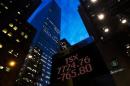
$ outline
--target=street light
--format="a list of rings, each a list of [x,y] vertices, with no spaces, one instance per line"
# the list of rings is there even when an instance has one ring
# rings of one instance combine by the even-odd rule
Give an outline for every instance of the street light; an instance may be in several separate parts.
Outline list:
[[[7,64],[11,67],[15,67],[16,66],[16,62],[12,60]]]

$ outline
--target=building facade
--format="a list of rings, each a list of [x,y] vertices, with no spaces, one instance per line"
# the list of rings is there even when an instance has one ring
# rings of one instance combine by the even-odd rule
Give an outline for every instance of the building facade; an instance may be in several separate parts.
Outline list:
[[[122,76],[127,76],[127,79],[125,80],[129,80],[130,76],[128,76],[129,66],[129,52],[130,36],[129,38],[130,30],[129,31],[130,23],[129,21],[130,19],[129,13],[130,15],[130,8],[128,4],[129,2],[129,0],[111,0],[107,1],[99,0],[80,0],[81,4],[79,7],[79,12],[81,16],[84,23],[88,29],[89,33],[93,36],[97,46],[103,56],[105,61],[106,61],[107,65],[114,77],[116,82],[117,86],[123,86],[123,84],[127,83],[129,83],[125,86],[129,86],[128,84],[130,84],[128,81],[124,81]],[[120,74],[118,75],[114,74],[118,72],[120,72]],[[126,69],[124,72],[124,67],[126,67]],[[113,65],[113,63],[116,63],[116,65]],[[120,69],[121,71],[121,72],[119,71]]]
[[[23,63],[29,49],[30,43],[31,43],[36,31],[27,21],[27,19],[31,14],[39,3],[34,3],[30,0],[26,1],[27,0],[19,0],[21,1],[13,0],[1,0],[0,3],[0,39],[0,78],[0,85],[3,86],[13,86],[13,82],[14,83],[19,70],[22,64]]]
[[[37,86],[37,81],[40,76],[41,76],[42,70],[41,71],[42,67],[42,63],[41,58],[42,52],[39,47],[35,46],[34,46],[32,47],[31,47],[28,54],[26,58],[23,66],[20,71],[18,78],[17,76],[16,84],[14,85],[19,86]]]
[[[36,28],[37,30],[37,31],[36,35],[32,44],[32,48],[31,46],[30,51],[36,47],[34,46],[38,47],[39,50],[43,52],[41,53],[40,54],[40,58],[39,56],[41,63],[41,67],[42,65],[40,72],[39,71],[40,75],[38,76],[34,76],[37,80],[30,85],[35,86],[46,86],[50,84],[51,69],[52,63],[52,56],[58,52],[60,48],[59,46],[60,36],[60,23],[61,15],[61,11],[59,7],[55,1],[53,0],[49,0],[46,2],[43,1],[41,4],[28,20],[32,26]],[[29,78],[31,77],[25,76],[21,76],[24,78],[26,78],[27,79],[23,81],[25,82],[32,81],[33,77]],[[27,64],[25,69],[23,68],[25,71],[29,67],[32,69],[30,70],[35,70],[35,68],[34,67]],[[36,58],[35,55],[31,54],[32,56],[32,58]],[[40,70],[36,69],[36,73],[37,72]],[[38,60],[39,59],[35,60],[37,62]],[[21,75],[22,73],[23,71],[21,71]],[[17,81],[19,79],[18,77]],[[28,83],[27,86],[29,85]],[[28,56],[27,57],[28,59]]]

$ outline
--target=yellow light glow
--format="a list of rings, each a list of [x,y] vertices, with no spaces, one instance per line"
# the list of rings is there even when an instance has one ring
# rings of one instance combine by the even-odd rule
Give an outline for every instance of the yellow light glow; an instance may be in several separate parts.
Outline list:
[[[10,31],[7,35],[10,37],[12,37],[12,33]]]
[[[0,48],[3,48],[3,46],[0,42]]]
[[[4,67],[2,66],[0,66],[0,70],[4,69]]]
[[[9,62],[9,66],[12,67],[14,67],[16,64],[16,62],[12,60],[12,61]]]
[[[10,23],[9,26],[12,27],[14,26],[13,23]]]
[[[21,32],[21,34],[23,37],[25,33],[23,32]]]
[[[18,28],[19,27],[15,26],[12,28],[16,31]]]
[[[28,35],[25,35],[24,38],[27,39],[28,37]]]
[[[7,29],[3,29],[2,32],[6,34],[7,33]]]
[[[15,39],[17,40],[15,41],[19,43],[21,41],[19,39]]]

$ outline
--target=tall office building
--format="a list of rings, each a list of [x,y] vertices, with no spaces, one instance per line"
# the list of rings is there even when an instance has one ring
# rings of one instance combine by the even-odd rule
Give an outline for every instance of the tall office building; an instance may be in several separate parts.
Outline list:
[[[1,0],[0,3],[0,78],[0,86],[13,86],[13,84],[15,81],[15,79],[22,64],[23,63],[27,53],[28,53],[29,48],[30,44],[31,43],[36,31],[28,22],[27,24],[27,19],[34,9],[35,9],[38,4],[34,3],[30,0],[26,1],[27,0]]]
[[[93,36],[97,45],[107,64],[116,81],[117,86],[119,85],[123,86],[126,82],[128,84],[125,86],[129,86],[130,84],[128,80],[130,79],[129,72],[129,63],[130,47],[129,49],[130,41],[130,29],[129,31],[130,25],[130,7],[128,3],[130,3],[130,1],[128,0],[106,0],[108,1],[100,0],[80,0],[81,4],[79,7],[79,12],[85,24],[88,28],[89,34],[90,32]],[[127,78],[126,80],[123,80],[123,78],[126,74]],[[120,72],[120,74],[118,75],[114,74],[117,73]],[[124,69],[125,66],[125,71]],[[114,64],[115,63],[117,64]],[[120,82],[121,81],[123,82]]]
[[[22,76],[20,75],[24,72],[22,71],[20,72],[19,76],[23,78],[18,78],[16,82],[20,83],[22,81],[18,81],[21,79],[25,81],[23,82],[27,82],[28,84],[26,86],[30,85],[29,84],[28,82],[29,82],[33,81],[33,77],[34,78],[38,79],[31,84],[33,86],[48,86],[46,85],[50,84],[51,69],[52,63],[52,56],[58,52],[60,48],[59,46],[60,36],[60,27],[61,11],[59,7],[55,1],[56,0],[46,0],[41,3],[41,4],[28,20],[30,23],[31,24],[37,29],[37,33],[32,44],[32,48],[31,46],[30,51],[36,48],[34,47],[36,47],[39,49],[34,51],[38,51],[39,50],[43,52],[41,53],[36,52],[34,56],[34,54],[31,54],[32,58],[34,59],[36,58],[35,55],[41,55],[37,58],[40,58],[40,60],[38,59],[34,60],[36,61],[34,62],[41,61],[41,63],[42,67],[40,71],[38,69],[25,63],[26,68],[23,68],[24,70],[28,70],[27,68],[30,68],[31,71],[35,71],[34,70],[37,72],[39,71],[39,75],[38,76],[34,76],[28,77],[28,75]],[[32,73],[32,75],[35,75],[35,73]],[[32,65],[33,63],[32,61],[32,63],[30,62]],[[30,73],[29,71],[26,73]]]
[[[79,7],[79,11],[82,18],[86,26],[87,28],[88,26],[89,33],[93,35],[96,40],[102,40],[103,42],[107,42],[113,38],[111,37],[113,37],[117,34],[123,31],[125,32],[125,29],[122,28],[124,28],[128,29],[129,13],[130,15],[129,10],[130,10],[129,7],[128,2],[129,4],[129,0],[122,0],[124,1],[118,0],[111,0],[107,1],[99,0],[80,0],[81,4]]]
[[[35,46],[34,46],[32,47],[31,47],[27,56],[24,63],[23,67],[21,69],[16,81],[15,85],[18,86],[37,86],[37,82],[39,77],[41,76],[42,70],[41,71],[42,67],[42,63],[41,58],[42,52],[39,47]]]
[[[129,47],[128,49],[130,42],[129,37],[130,31],[129,29],[130,25],[129,21],[130,17],[129,15],[130,13],[130,9],[128,4],[129,2],[129,0],[122,0],[124,1],[117,0],[113,0],[105,1],[105,2],[102,0],[94,0],[96,1],[90,0],[80,0],[81,4],[79,7],[79,12],[86,26],[90,34],[92,34],[104,57],[107,58],[106,61],[110,61],[111,59],[109,58],[118,57],[122,57],[122,55],[126,55],[127,53],[129,56]]]

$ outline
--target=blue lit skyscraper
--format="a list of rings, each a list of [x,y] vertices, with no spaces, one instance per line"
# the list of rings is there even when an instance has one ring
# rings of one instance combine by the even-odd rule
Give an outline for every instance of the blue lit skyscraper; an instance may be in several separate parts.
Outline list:
[[[52,56],[58,52],[59,50],[60,31],[61,14],[61,11],[59,7],[54,0],[49,0],[44,2],[41,3],[41,4],[28,20],[29,23],[35,28],[36,28],[37,32],[36,36],[33,41],[32,46],[37,46],[42,52],[43,50],[41,57],[42,67],[41,71],[42,69],[41,75],[38,79],[38,81],[34,84],[37,86],[47,86],[50,82],[51,68],[52,60]],[[33,68],[32,69],[33,71]]]

